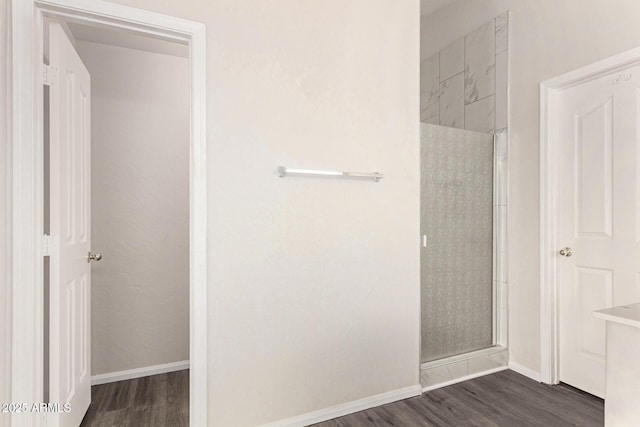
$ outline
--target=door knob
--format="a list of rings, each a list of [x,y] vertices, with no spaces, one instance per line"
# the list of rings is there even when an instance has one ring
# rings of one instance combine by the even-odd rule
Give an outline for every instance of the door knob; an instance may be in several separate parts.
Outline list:
[[[559,252],[560,255],[566,257],[570,257],[573,255],[573,251],[572,248],[568,247],[564,247],[566,248],[562,248]]]
[[[102,254],[89,252],[88,255],[88,262],[95,261],[100,261],[102,258]]]

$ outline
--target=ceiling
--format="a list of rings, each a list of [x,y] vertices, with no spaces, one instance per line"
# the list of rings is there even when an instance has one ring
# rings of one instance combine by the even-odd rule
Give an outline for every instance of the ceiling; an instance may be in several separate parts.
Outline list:
[[[78,40],[104,44],[164,54],[184,57],[188,57],[189,49],[187,45],[158,39],[129,31],[123,30],[99,27],[85,25],[69,22],[68,26],[75,39]]]
[[[421,0],[421,16],[425,16],[433,13],[438,10],[455,2],[457,0]]]
[[[188,57],[188,46],[165,41],[125,31],[117,30],[88,26],[70,22],[68,25],[74,37],[79,40],[119,46],[184,57]],[[421,16],[429,15],[444,7],[448,6],[458,0],[421,0]]]

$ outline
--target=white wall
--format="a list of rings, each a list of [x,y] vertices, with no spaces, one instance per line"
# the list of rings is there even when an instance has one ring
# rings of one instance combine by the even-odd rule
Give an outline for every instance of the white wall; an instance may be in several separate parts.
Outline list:
[[[207,27],[209,226],[209,425],[253,426],[418,384],[419,336],[419,95],[419,5],[417,0],[328,0],[320,2],[313,0],[219,0],[213,3],[145,0],[117,0],[122,3],[206,23]],[[377,170],[387,175],[381,182],[276,177],[277,165],[370,171]]]
[[[210,425],[256,425],[418,384],[419,330],[419,186],[418,1],[385,0],[318,1],[280,0],[275,2],[226,0],[218,3],[202,15],[189,15],[208,24],[209,145],[210,271],[210,386]],[[379,171],[387,175],[382,183],[275,177],[277,165],[346,170]]]
[[[207,25],[209,224],[209,425],[253,426],[418,384],[419,336],[419,163],[419,1],[373,0],[276,0],[221,0],[203,3],[118,0],[126,4],[203,22]],[[381,182],[276,177],[276,167],[280,166],[383,172],[387,177]]]
[[[9,298],[7,261],[8,251],[8,211],[10,207],[8,200],[8,176],[9,172],[7,152],[8,148],[7,109],[9,105],[7,86],[7,68],[8,64],[7,57],[7,39],[8,27],[7,4],[6,0],[0,0],[0,402],[10,402],[10,363],[9,353],[10,349],[9,342],[10,298]],[[0,427],[8,425],[9,419],[8,415],[0,413]]]
[[[460,0],[452,5],[422,19],[421,56],[425,58],[504,11],[509,9],[509,58],[510,62],[509,125],[510,138],[509,161],[509,287],[509,337],[511,361],[536,371],[540,370],[539,235],[539,171],[539,82],[640,45],[640,3],[636,0],[562,0]]]
[[[92,374],[101,374],[185,360],[189,360],[189,217],[189,62],[187,58],[94,43],[78,41],[76,47],[92,78],[92,249],[103,254],[103,260],[92,265]]]

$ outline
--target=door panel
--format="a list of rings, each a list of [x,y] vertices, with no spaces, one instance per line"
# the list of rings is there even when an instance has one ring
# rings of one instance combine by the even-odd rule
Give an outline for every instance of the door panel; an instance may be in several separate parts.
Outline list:
[[[576,224],[578,228],[576,234],[581,237],[598,237],[611,238],[612,226],[612,99],[608,99],[605,103],[597,106],[586,114],[576,115],[577,169],[577,190],[578,204]]]
[[[90,300],[91,268],[87,258],[91,243],[90,228],[90,76],[59,24],[52,22],[49,26],[49,48],[50,68],[55,76],[50,83],[50,230],[54,248],[52,252],[50,266],[51,287],[50,294],[50,403],[59,404],[61,411],[49,414],[48,421],[50,425],[62,427],[78,427],[90,403]]]
[[[599,269],[583,267],[576,267],[575,296],[579,305],[579,312],[581,316],[578,323],[579,352],[585,355],[604,360],[605,356],[605,344],[604,340],[600,339],[605,333],[605,324],[594,317],[591,313],[601,308],[604,300],[610,306],[612,299],[612,283],[613,271],[605,269]]]
[[[640,112],[640,66],[623,71],[629,78],[619,79],[620,71],[572,87],[559,94],[559,159],[557,212],[558,218],[557,241],[560,248],[571,247],[574,254],[570,257],[558,255],[558,276],[560,303],[560,380],[604,398],[605,354],[605,322],[592,316],[593,310],[640,301],[640,295],[637,280],[640,262],[639,230],[640,226],[639,144],[638,139]]]

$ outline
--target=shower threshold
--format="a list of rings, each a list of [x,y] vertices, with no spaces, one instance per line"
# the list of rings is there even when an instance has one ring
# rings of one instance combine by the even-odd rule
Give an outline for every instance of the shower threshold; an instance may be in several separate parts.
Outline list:
[[[487,348],[424,363],[421,364],[420,381],[424,392],[432,390],[464,381],[497,372],[508,369],[508,350],[500,345]]]

